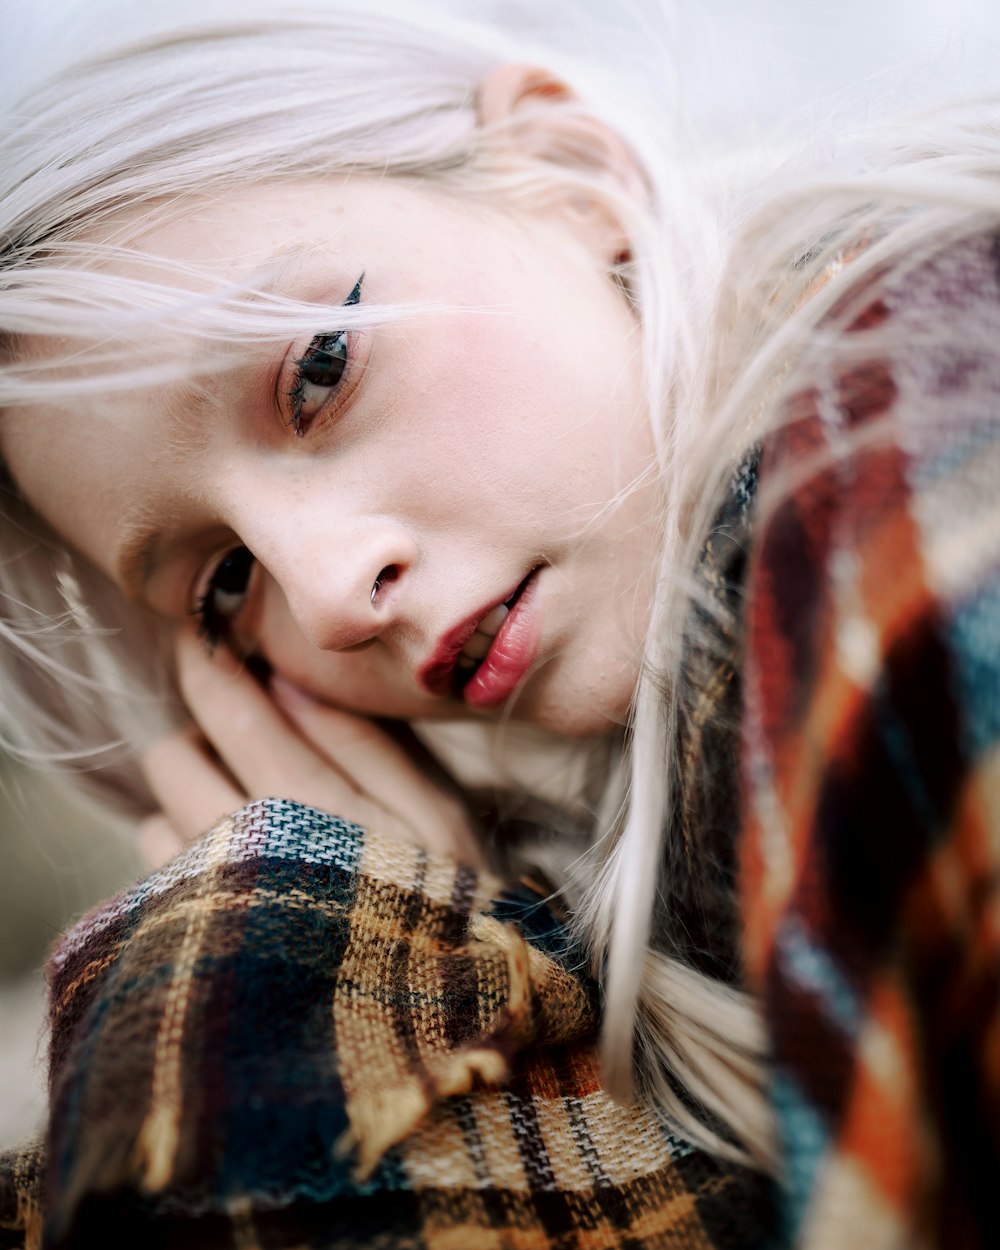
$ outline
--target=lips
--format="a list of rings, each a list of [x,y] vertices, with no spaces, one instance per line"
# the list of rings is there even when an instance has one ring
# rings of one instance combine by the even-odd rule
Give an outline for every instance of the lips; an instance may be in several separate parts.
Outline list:
[[[464,697],[473,705],[486,706],[503,700],[514,689],[531,660],[522,663],[524,646],[515,647],[515,655],[510,654],[509,644],[514,618],[518,617],[527,592],[532,588],[538,571],[537,566],[511,591],[502,599],[486,606],[461,622],[443,637],[431,659],[418,673],[418,680],[431,694]],[[523,637],[524,628],[512,630],[515,637]],[[496,699],[491,697],[499,683],[505,693],[496,692]],[[483,687],[489,692],[483,699]]]

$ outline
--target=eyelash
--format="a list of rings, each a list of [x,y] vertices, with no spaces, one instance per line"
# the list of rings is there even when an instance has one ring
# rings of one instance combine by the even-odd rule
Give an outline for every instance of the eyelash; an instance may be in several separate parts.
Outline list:
[[[212,572],[205,592],[198,598],[194,613],[199,618],[198,635],[203,640],[210,651],[229,638],[232,622],[242,610],[256,559],[246,547],[239,546],[231,549],[218,561]],[[231,612],[224,611],[214,599],[220,591],[240,600],[239,606]],[[243,585],[237,589],[226,589],[221,583],[226,574],[233,571],[243,579]]]
[[[306,402],[306,386],[332,391],[339,387],[350,363],[348,332],[342,330],[329,333],[321,333],[314,337],[303,357],[296,361],[296,374],[287,396],[291,410],[291,415],[288,422],[297,437],[304,437],[315,413],[309,414],[308,420],[303,418],[303,408]],[[321,367],[327,374],[338,365],[339,371],[333,381],[326,382],[308,377],[310,368]],[[362,283],[364,279],[363,273],[343,304],[346,308],[360,303]],[[324,401],[318,405],[317,412],[323,405]]]

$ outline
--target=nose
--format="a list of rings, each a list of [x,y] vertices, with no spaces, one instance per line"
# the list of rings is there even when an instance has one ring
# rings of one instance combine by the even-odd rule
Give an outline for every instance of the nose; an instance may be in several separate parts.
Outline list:
[[[313,516],[311,529],[305,529],[292,517],[278,527],[269,527],[255,542],[245,530],[244,539],[284,593],[290,612],[306,639],[322,650],[340,651],[376,638],[400,618],[408,581],[419,550],[410,532],[390,517],[372,516],[341,525],[335,521],[317,530]]]

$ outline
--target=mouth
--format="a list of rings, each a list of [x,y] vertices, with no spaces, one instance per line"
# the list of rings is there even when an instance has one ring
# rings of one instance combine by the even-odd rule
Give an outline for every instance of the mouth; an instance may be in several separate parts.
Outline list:
[[[450,695],[476,706],[486,707],[503,701],[518,684],[534,657],[536,631],[530,630],[530,647],[524,630],[515,628],[523,615],[522,609],[530,598],[540,566],[534,566],[528,574],[505,598],[462,622],[443,638],[430,662],[420,672],[418,677],[422,685],[434,695]],[[518,634],[518,646],[510,644]]]

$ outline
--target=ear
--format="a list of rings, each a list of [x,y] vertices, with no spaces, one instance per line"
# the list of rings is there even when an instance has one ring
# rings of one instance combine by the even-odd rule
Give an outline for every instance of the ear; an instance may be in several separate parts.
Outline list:
[[[616,131],[584,108],[567,84],[547,70],[530,65],[504,64],[492,71],[482,85],[478,99],[479,120],[484,129],[493,131],[498,149],[514,157],[544,163],[575,172],[611,192],[632,197],[637,205],[649,202],[648,189],[635,157]],[[579,218],[581,225],[610,225],[608,205],[602,200],[574,191],[562,207]],[[628,248],[620,223],[616,223],[617,243],[610,249],[620,254]]]

